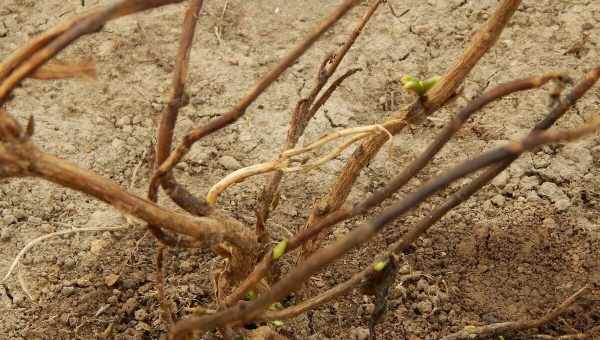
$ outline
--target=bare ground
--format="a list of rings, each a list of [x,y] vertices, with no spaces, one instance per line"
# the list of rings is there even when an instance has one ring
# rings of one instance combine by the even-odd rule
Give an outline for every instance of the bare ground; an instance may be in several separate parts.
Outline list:
[[[390,309],[377,329],[380,339],[435,339],[467,326],[539,316],[587,283],[600,283],[600,138],[594,137],[569,145],[554,145],[526,155],[490,185],[438,223],[405,259],[402,275],[391,295]],[[34,113],[38,127],[34,141],[45,149],[91,169],[144,196],[149,171],[148,150],[169,89],[183,8],[180,4],[111,23],[99,33],[82,39],[59,56],[66,60],[95,60],[99,74],[98,81],[25,82],[8,109],[22,119]],[[117,339],[148,339],[166,336],[159,318],[153,263],[155,254],[154,242],[140,225],[132,224],[124,231],[78,234],[50,239],[27,253],[18,271],[0,289],[0,339],[90,339],[104,335]],[[335,95],[309,126],[304,141],[310,141],[332,129],[378,122],[413,99],[400,90],[399,79],[404,73],[422,77],[443,73],[459,55],[472,33],[487,17],[497,1],[411,1],[392,1],[396,13],[407,13],[396,19],[385,6],[376,14],[341,68],[362,67]],[[600,59],[600,3],[595,1],[539,1],[524,1],[494,49],[477,66],[464,85],[464,97],[394,139],[394,155],[383,152],[364,171],[350,197],[353,201],[378,188],[424,148],[454,111],[484,89],[510,79],[552,71],[565,71],[577,79]],[[245,93],[246,89],[335,5],[335,1],[230,0],[222,20],[223,2],[207,1],[191,57],[190,86],[191,104],[184,109],[177,127],[181,133],[225,111]],[[297,99],[309,89],[317,67],[323,57],[342,43],[366,7],[359,6],[270,88],[238,123],[198,143],[175,174],[198,195],[235,168],[275,158],[284,139],[288,119]],[[121,215],[89,197],[43,182],[25,179],[3,182],[0,188],[0,267],[2,274],[25,243],[46,233],[74,227],[128,225]],[[422,181],[463,159],[524,134],[547,111],[547,95],[542,91],[507,97],[473,117],[458,136],[418,178]],[[286,323],[278,330],[293,339],[360,339],[374,301],[357,290],[346,297]],[[4,57],[25,41],[82,10],[80,1],[3,0],[0,9],[0,57]],[[169,250],[166,260],[168,295],[177,303],[179,318],[189,314],[195,306],[209,306],[213,299],[208,272],[215,262],[209,252],[201,250]],[[282,238],[303,224],[313,200],[323,194],[344,161],[344,156],[311,173],[286,177],[282,200],[268,227]],[[372,261],[372,257],[457,188],[457,184],[410,215],[398,220],[366,247],[355,252],[314,278],[313,285],[322,290],[342,281]],[[558,335],[581,331],[600,323],[599,289],[594,289],[576,308],[536,333]],[[253,207],[264,178],[256,178],[227,190],[219,205],[250,225],[254,221]],[[570,128],[599,113],[600,89],[595,88],[558,124]],[[356,219],[335,227],[334,235],[342,234],[358,225]],[[590,38],[574,53],[566,53],[586,35]],[[35,301],[31,301],[19,285],[19,275]],[[85,1],[88,7],[106,1]],[[217,26],[222,32],[219,40],[214,32]],[[407,275],[423,273],[412,280]]]

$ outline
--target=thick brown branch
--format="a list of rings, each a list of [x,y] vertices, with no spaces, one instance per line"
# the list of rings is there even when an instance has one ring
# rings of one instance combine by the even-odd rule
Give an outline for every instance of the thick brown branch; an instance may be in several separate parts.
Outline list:
[[[189,65],[190,52],[199,15],[203,2],[202,0],[192,0],[189,5],[185,13],[179,48],[177,54],[173,78],[172,91],[169,101],[162,116],[158,129],[158,138],[155,156],[155,168],[162,164],[168,156],[171,150],[173,137],[173,132],[177,119],[178,113],[180,108],[186,105],[187,101],[184,89],[187,77]],[[199,216],[206,216],[210,211],[210,207],[203,202],[198,200],[189,193],[176,182],[174,176],[168,176],[162,179],[161,183],[169,195],[176,203],[187,211]],[[180,243],[164,234],[164,232],[154,225],[147,226],[158,239],[169,245],[174,246]],[[151,201],[156,202],[158,197],[158,183],[154,182],[149,186],[148,197]]]

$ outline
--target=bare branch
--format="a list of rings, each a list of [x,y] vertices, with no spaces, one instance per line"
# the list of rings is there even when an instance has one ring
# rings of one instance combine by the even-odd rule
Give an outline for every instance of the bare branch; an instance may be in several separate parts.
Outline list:
[[[364,213],[368,210],[380,204],[398,190],[427,165],[469,118],[474,113],[480,110],[491,102],[509,94],[519,91],[523,91],[539,87],[551,80],[564,78],[558,74],[550,73],[543,76],[526,78],[502,84],[486,92],[472,101],[455,116],[445,127],[436,138],[434,142],[416,159],[411,163],[397,176],[393,179],[382,189],[376,192],[368,198],[357,204],[351,209],[339,209],[326,216],[309,228],[305,228],[288,242],[286,253],[291,252],[301,245],[317,236],[323,229],[347,219]],[[272,263],[269,259],[271,252],[267,252],[267,254],[246,281],[236,290],[235,295],[239,298],[249,289],[267,274],[269,268]],[[363,278],[359,278],[354,283],[360,282]],[[228,299],[229,304],[234,302]],[[304,308],[299,306],[298,310]]]
[[[163,320],[166,324],[166,329],[169,329],[174,323],[173,314],[169,303],[166,296],[165,289],[165,278],[163,265],[163,261],[165,248],[163,244],[157,244],[156,265],[157,283],[157,287],[159,298],[159,302]]]
[[[462,330],[444,337],[442,340],[481,339],[503,333],[512,332],[534,328],[541,326],[555,319],[565,312],[573,305],[582,294],[589,290],[589,286],[584,286],[549,313],[540,318],[532,320],[527,320],[511,322],[505,322],[476,327],[477,326],[467,326]]]

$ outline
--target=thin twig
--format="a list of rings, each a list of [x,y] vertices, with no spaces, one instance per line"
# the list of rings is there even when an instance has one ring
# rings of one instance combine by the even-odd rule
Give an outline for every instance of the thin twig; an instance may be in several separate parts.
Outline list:
[[[555,319],[562,314],[567,311],[568,308],[573,305],[582,294],[589,290],[589,286],[584,286],[549,313],[537,319],[511,322],[505,322],[476,327],[477,326],[467,326],[462,330],[444,337],[442,340],[481,339],[503,333],[512,332],[534,328],[541,326]]]
[[[165,287],[165,279],[163,261],[164,254],[165,250],[165,247],[162,243],[157,244],[156,265],[157,283],[157,287],[159,298],[160,307],[162,312],[163,319],[166,323],[167,332],[174,323],[173,314],[169,303],[166,296]]]
[[[333,75],[377,9],[384,1],[378,0],[367,11],[346,41],[342,48],[337,53],[328,55],[321,64],[318,70],[316,80],[316,84],[307,97],[300,100],[294,110],[288,131],[286,141],[282,149],[283,152],[294,147],[303,134],[308,123],[316,113],[329,99],[333,93],[341,84],[344,80],[360,69],[351,69],[334,81],[318,99],[317,97],[326,84]],[[256,227],[256,232],[264,238],[265,230],[264,225],[269,216],[275,202],[277,202],[279,197],[278,190],[283,177],[283,172],[279,171],[272,175],[259,196],[257,207],[255,209],[257,218]]]
[[[34,246],[39,243],[48,239],[59,236],[64,235],[81,232],[113,231],[127,229],[130,227],[128,226],[123,226],[119,227],[100,227],[80,228],[68,230],[64,230],[55,232],[41,236],[27,243],[21,250],[14,259],[9,269],[5,275],[0,281],[1,284],[6,281],[10,276],[19,263],[20,259]]]
[[[333,159],[339,155],[351,145],[375,133],[385,130],[385,126],[379,125],[369,125],[345,129],[340,131],[333,132],[306,146],[287,150],[281,153],[280,158],[275,160],[239,169],[228,175],[212,186],[207,195],[206,200],[209,205],[214,205],[221,193],[233,184],[241,182],[250,177],[270,172],[277,171],[289,172],[308,171],[317,167]],[[354,136],[332,151],[320,157],[311,163],[298,166],[289,166],[292,157],[300,155],[321,147],[327,143],[348,136]],[[388,136],[391,140],[392,136],[388,131]]]

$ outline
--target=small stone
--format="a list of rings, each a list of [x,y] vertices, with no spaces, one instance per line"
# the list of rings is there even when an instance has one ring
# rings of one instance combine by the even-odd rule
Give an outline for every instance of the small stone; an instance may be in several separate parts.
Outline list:
[[[17,218],[13,215],[8,214],[3,217],[3,221],[6,225],[10,225],[15,223],[17,222]]]
[[[491,183],[495,186],[499,188],[504,188],[508,182],[509,180],[509,175],[507,171],[503,171],[494,178]]]
[[[118,281],[119,277],[119,275],[111,273],[105,277],[104,281],[106,285],[106,286],[111,287]]]
[[[132,124],[131,123],[131,121],[129,117],[125,116],[117,120],[118,121],[114,124],[118,127],[121,127]]]
[[[136,324],[136,330],[141,331],[143,331],[148,332],[152,330],[152,327],[148,324],[144,322],[140,321]]]
[[[429,300],[426,300],[415,304],[415,308],[420,314],[425,315],[426,315],[430,314],[433,309],[433,305],[432,304]]]
[[[115,138],[111,143],[112,148],[116,150],[116,151],[120,151],[124,150],[125,144],[126,143],[122,140],[117,138]]]
[[[556,208],[560,211],[566,210],[567,208],[571,206],[571,202],[564,192],[554,183],[550,182],[544,182],[538,189],[538,193],[543,197],[547,198],[554,203]]]
[[[102,254],[102,250],[107,246],[109,242],[107,240],[101,239],[97,239],[99,240],[95,240],[91,241],[90,247],[90,251],[95,255],[100,255]]]
[[[405,287],[401,284],[397,284],[399,285],[396,285],[392,293],[392,297],[396,299],[401,298],[405,299],[407,296],[407,291]]]
[[[13,212],[17,220],[26,218],[28,215],[26,211],[22,209],[14,209]]]
[[[564,211],[568,209],[571,205],[571,203],[569,199],[559,199],[559,200],[554,203],[554,204],[558,211]]]
[[[131,297],[133,298],[129,298],[122,306],[121,310],[127,314],[131,314],[135,310],[138,305],[138,301],[135,298]]]
[[[148,313],[143,309],[139,309],[135,311],[134,316],[136,320],[142,321],[146,319],[148,315]]]
[[[520,188],[526,191],[533,189],[538,186],[540,181],[539,180],[537,176],[524,176],[519,183]]]
[[[137,280],[132,279],[128,278],[130,279],[124,279],[122,282],[123,289],[124,288],[128,289],[132,288],[135,288],[138,284]]]
[[[350,338],[354,340],[365,340],[369,339],[370,333],[368,329],[366,328],[354,328],[350,333]]]
[[[444,303],[442,302],[447,302],[449,299],[449,295],[447,293],[443,292],[439,291],[441,292],[438,292],[438,296],[441,302]]]
[[[242,166],[239,161],[234,158],[234,157],[225,155],[227,156],[220,157],[219,162],[225,169],[230,170],[236,170],[241,168]]]
[[[27,220],[28,224],[30,224],[36,226],[40,225],[43,221],[38,217],[33,216],[29,216]]]
[[[66,296],[70,296],[74,293],[75,289],[74,287],[70,286],[66,286],[61,289],[61,293]]]
[[[188,259],[181,262],[180,267],[183,272],[188,273],[192,272],[194,269],[194,262]]]
[[[504,196],[499,194],[497,195],[495,195],[491,200],[491,202],[495,205],[500,207],[504,206],[506,200]]]
[[[424,279],[422,277],[417,283],[417,287],[418,291],[426,291],[429,286],[428,282]]]
[[[38,228],[38,230],[42,232],[47,234],[48,233],[54,232],[55,230],[54,226],[53,226],[50,224],[46,223],[42,223]]]
[[[536,191],[532,190],[527,192],[526,197],[528,202],[537,202],[541,200],[541,199],[538,195]]]
[[[195,145],[188,154],[188,161],[194,164],[200,164],[207,165],[210,159],[213,157],[217,150],[213,147],[206,147],[198,145]]]
[[[0,241],[6,241],[10,240],[11,236],[11,234],[9,228],[3,228],[0,232]]]
[[[398,274],[405,275],[410,273],[411,269],[409,264],[403,264],[398,270]]]
[[[76,260],[75,259],[71,257],[68,257],[64,259],[63,266],[65,269],[69,270],[74,268],[76,264]]]

